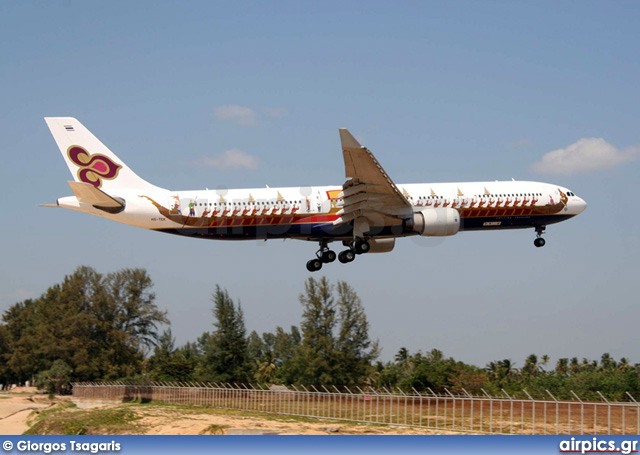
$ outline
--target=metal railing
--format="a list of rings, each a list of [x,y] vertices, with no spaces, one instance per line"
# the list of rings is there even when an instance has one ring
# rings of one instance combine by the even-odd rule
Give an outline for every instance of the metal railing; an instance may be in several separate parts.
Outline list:
[[[575,401],[558,400],[548,390],[549,400],[535,400],[524,390],[527,399],[515,398],[503,390],[504,397],[491,396],[483,390],[484,396],[474,396],[463,390],[463,394],[454,394],[445,389],[447,393],[438,395],[430,389],[426,392],[366,388],[353,390],[310,386],[270,386],[227,384],[162,383],[132,384],[121,382],[101,382],[97,383],[73,383],[73,398],[116,402],[137,401],[155,401],[173,404],[214,407],[314,418],[376,424],[418,427],[448,432],[499,434],[578,434],[587,435],[610,434],[640,434],[640,404],[628,393],[630,402],[611,402],[598,392],[603,402],[583,401],[574,393]]]

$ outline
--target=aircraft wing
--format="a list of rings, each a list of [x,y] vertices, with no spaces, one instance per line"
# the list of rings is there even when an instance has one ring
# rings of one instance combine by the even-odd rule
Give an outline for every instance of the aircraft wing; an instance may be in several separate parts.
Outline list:
[[[337,213],[341,216],[333,223],[337,225],[354,221],[354,235],[359,236],[368,231],[370,226],[388,226],[401,225],[403,220],[412,210],[411,204],[399,190],[369,149],[360,145],[347,129],[339,129],[345,165],[345,175],[348,179],[343,186],[343,208]]]

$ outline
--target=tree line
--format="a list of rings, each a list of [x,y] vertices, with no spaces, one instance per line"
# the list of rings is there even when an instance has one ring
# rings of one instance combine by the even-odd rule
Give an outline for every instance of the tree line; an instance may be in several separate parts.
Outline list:
[[[263,383],[298,384],[352,385],[365,383],[374,373],[373,361],[379,356],[378,343],[369,338],[369,326],[361,300],[350,286],[342,281],[333,286],[325,277],[317,280],[311,278],[306,281],[304,293],[299,298],[303,311],[300,327],[293,326],[288,330],[280,327],[260,335],[253,330],[247,337],[242,308],[231,299],[227,291],[217,286],[213,296],[214,331],[204,333],[196,340],[177,349],[170,329],[162,333],[147,366],[147,378],[160,381],[187,381],[233,383],[259,382]]]
[[[597,390],[613,400],[626,400],[628,391],[637,397],[640,387],[640,364],[632,365],[626,358],[616,360],[604,353],[600,360],[561,358],[552,369],[548,357],[530,354],[519,369],[510,359],[492,361],[482,368],[447,357],[438,349],[412,353],[402,347],[390,362],[379,361],[379,342],[371,339],[363,303],[351,286],[342,280],[332,285],[326,278],[308,278],[298,299],[303,309],[300,325],[285,329],[277,326],[273,332],[247,334],[242,307],[231,298],[226,290],[217,285],[212,296],[213,329],[177,348],[170,328],[160,331],[159,326],[170,325],[165,312],[156,306],[150,277],[144,269],[126,269],[103,275],[88,267],[82,266],[37,298],[16,303],[3,314],[0,326],[0,384],[11,384],[35,380],[40,387],[59,392],[69,388],[69,382],[124,379],[155,381],[324,385],[329,386],[370,386],[425,391],[500,395],[505,392],[522,397],[524,388],[533,396],[548,398],[547,389],[558,398],[573,398],[572,391],[584,399],[598,399]]]

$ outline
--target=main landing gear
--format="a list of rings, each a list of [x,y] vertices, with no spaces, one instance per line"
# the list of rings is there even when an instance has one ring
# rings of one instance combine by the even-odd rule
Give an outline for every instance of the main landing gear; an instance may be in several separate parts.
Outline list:
[[[542,247],[544,246],[546,242],[544,238],[542,238],[542,236],[545,230],[546,226],[536,226],[535,230],[536,232],[536,238],[534,241],[534,245],[537,247]]]
[[[337,256],[336,253],[328,248],[328,241],[320,241],[320,249],[316,253],[316,258],[308,261],[306,265],[307,270],[311,272],[317,271],[321,269],[323,264],[328,263],[334,262]]]
[[[350,247],[336,255],[336,253],[328,248],[328,242],[324,240],[320,241],[320,248],[316,253],[316,258],[309,260],[306,265],[307,271],[314,272],[320,270],[323,264],[334,262],[337,257],[340,262],[344,264],[354,261],[357,254],[363,254],[369,252],[371,248],[369,242],[364,239],[359,239],[349,242],[343,242],[344,245]]]

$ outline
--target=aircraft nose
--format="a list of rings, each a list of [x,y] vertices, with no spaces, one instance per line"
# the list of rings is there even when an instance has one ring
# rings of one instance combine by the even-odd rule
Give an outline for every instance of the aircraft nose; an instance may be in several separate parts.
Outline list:
[[[574,206],[573,209],[575,210],[576,214],[582,213],[586,208],[587,207],[587,203],[581,198],[580,197],[576,197],[572,205]]]

